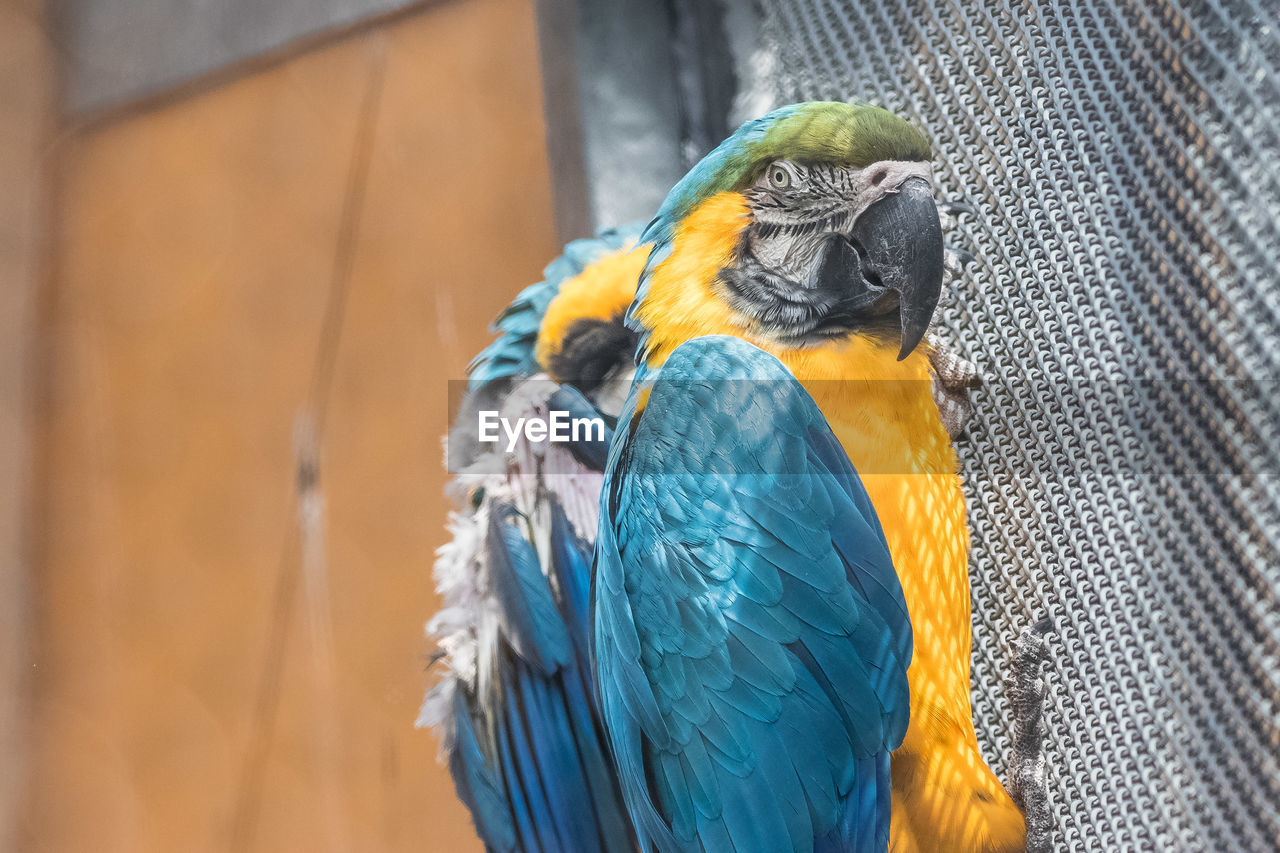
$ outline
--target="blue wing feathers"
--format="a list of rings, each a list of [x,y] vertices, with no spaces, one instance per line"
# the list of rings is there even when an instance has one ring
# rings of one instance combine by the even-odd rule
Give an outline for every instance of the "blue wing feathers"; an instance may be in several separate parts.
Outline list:
[[[575,665],[575,672],[566,675],[564,692],[568,705],[571,730],[586,781],[586,789],[593,807],[601,850],[612,851],[631,851],[634,847],[617,777],[607,755],[603,730],[599,727],[592,702],[588,697],[588,681],[584,672]],[[575,806],[582,811],[580,803]]]
[[[496,695],[488,701],[496,713],[492,748],[482,749],[462,686],[455,695],[456,742],[449,759],[459,794],[472,812],[479,834],[491,850],[504,851],[602,850],[618,853],[635,849],[615,771],[611,766],[586,665],[589,559],[587,546],[573,531],[561,507],[552,500],[550,576],[543,574],[538,555],[526,537],[526,519],[509,504],[492,502],[486,544],[506,648],[499,652]]]
[[[545,678],[523,660],[513,656],[504,662],[501,675],[502,693],[499,732],[500,743],[499,758],[504,771],[505,794],[519,836],[518,844],[502,849],[559,851],[570,850],[631,851],[634,845],[616,779],[604,751],[602,734],[596,724],[585,690],[583,676],[575,663],[552,678]],[[482,827],[482,837],[489,840]]]
[[[491,565],[491,577],[503,610],[502,630],[518,655],[538,665],[544,674],[550,674],[570,661],[571,646],[567,628],[541,568],[536,551],[517,526],[520,514],[508,504],[495,503],[491,509],[487,543]]]
[[[567,825],[570,818],[565,812],[564,804],[557,801],[557,793],[564,790],[560,785],[569,786],[573,782],[566,777],[562,784],[549,765],[547,754],[554,749],[552,741],[557,733],[552,721],[545,716],[546,709],[539,707],[532,693],[546,683],[515,675],[504,676],[507,724],[521,776],[522,789],[531,806],[533,822],[543,848],[548,851],[564,849],[573,836]]]
[[[588,660],[588,625],[590,602],[590,548],[572,528],[562,506],[552,497],[550,510],[551,575],[560,591],[563,617],[580,661]]]
[[[499,755],[507,793],[519,834],[519,845],[516,849],[529,853],[536,851],[557,849],[557,845],[546,846],[547,834],[551,832],[551,822],[536,774],[533,770],[530,756],[518,731],[514,731],[510,717],[511,697],[514,687],[509,683],[504,689],[504,710],[498,727]]]
[[[548,563],[544,567],[531,543],[531,522],[510,506],[491,499],[490,522],[484,540],[492,595],[500,610],[493,688],[480,696],[459,680],[454,697],[449,763],[460,796],[472,812],[478,832],[490,851],[635,850],[635,843],[600,720],[592,668],[588,665],[591,574],[591,545],[574,533],[561,507],[551,501]],[[504,381],[536,374],[535,344],[543,315],[565,282],[605,255],[632,245],[642,229],[634,226],[602,231],[595,238],[573,241],[544,271],[544,280],[524,289],[494,321],[497,339],[476,356],[469,369],[469,391],[502,390]],[[582,442],[570,448],[580,463],[595,470],[602,470],[610,436],[602,442]],[[566,388],[551,403],[580,417],[598,414],[581,394]]]
[[[910,625],[880,525],[865,491],[813,401],[777,360],[737,338],[704,338],[680,346],[656,376],[644,376],[650,392],[642,409],[633,391],[609,454],[597,547],[592,640],[604,714],[640,843],[661,849],[746,853],[815,849],[884,850],[888,835],[888,755],[906,733]]]
[[[479,744],[463,694],[460,689],[455,694],[453,712],[455,719],[455,741],[450,756],[450,768],[460,798],[472,813],[481,838],[490,849],[503,852],[515,850],[516,830],[510,802],[501,779],[496,778]]]
[[[575,748],[572,727],[563,692],[557,684],[541,680],[523,679],[519,682],[521,705],[528,739],[533,749],[534,757],[561,843],[561,849],[589,849],[598,843],[595,822],[587,804],[577,799],[581,792],[590,790]]]

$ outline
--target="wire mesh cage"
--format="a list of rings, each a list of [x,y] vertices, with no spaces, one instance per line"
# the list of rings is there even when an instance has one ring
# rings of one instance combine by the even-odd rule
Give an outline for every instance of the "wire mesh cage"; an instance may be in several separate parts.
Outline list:
[[[1010,745],[1006,683],[1013,637],[1045,615],[1054,621],[1046,717],[1049,791],[1058,849],[1268,850],[1280,848],[1280,510],[1280,405],[1274,381],[1280,373],[1280,37],[1276,4],[1247,2],[1024,3],[785,0],[760,4],[756,42],[739,59],[744,99],[756,105],[815,99],[872,100],[916,121],[933,139],[941,194],[974,206],[957,239],[975,258],[945,314],[944,333],[985,377],[961,455],[973,537],[974,709],[985,756],[1003,774]]]

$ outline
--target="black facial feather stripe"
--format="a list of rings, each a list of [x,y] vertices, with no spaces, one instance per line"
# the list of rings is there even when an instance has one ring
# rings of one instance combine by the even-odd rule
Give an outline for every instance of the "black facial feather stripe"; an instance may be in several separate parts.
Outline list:
[[[587,317],[576,320],[567,330],[560,349],[552,354],[547,366],[553,375],[587,393],[597,388],[614,368],[632,363],[638,340],[638,334],[625,326],[622,314],[609,320]]]
[[[821,219],[783,223],[774,223],[757,221],[752,227],[753,234],[758,238],[765,239],[779,235],[798,236],[817,233],[842,230],[847,221],[847,213],[843,211],[838,211]]]

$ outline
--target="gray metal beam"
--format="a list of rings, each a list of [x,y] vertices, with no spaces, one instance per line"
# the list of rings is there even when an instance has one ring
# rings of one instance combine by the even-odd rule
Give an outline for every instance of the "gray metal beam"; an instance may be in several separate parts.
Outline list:
[[[637,0],[539,0],[539,18],[550,152],[556,191],[556,211],[562,238],[580,237],[600,227],[650,219],[668,190],[701,155],[725,135],[736,84],[723,27],[724,4],[719,0],[685,4]]]
[[[279,50],[293,41],[305,40],[416,4],[409,0],[179,0],[66,0],[59,12],[59,34],[67,60],[64,111],[73,114],[100,111],[162,93],[217,70]]]

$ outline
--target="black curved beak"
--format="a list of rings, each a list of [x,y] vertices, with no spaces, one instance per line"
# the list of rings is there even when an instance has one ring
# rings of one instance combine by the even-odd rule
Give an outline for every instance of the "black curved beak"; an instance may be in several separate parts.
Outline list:
[[[856,220],[850,236],[832,239],[817,276],[829,288],[839,277],[845,290],[844,305],[855,315],[876,316],[897,308],[901,330],[901,345],[898,360],[906,358],[918,345],[926,333],[940,295],[944,268],[942,231],[936,204],[928,181],[912,176],[897,189],[872,205]]]

